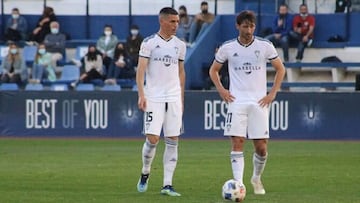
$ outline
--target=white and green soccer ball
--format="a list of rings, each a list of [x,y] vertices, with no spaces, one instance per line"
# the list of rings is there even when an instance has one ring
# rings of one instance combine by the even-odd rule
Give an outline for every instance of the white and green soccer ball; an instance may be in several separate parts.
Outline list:
[[[222,197],[226,200],[230,200],[236,202],[242,202],[245,198],[246,194],[246,190],[245,185],[241,184],[240,182],[233,179],[230,179],[225,182],[222,188]]]

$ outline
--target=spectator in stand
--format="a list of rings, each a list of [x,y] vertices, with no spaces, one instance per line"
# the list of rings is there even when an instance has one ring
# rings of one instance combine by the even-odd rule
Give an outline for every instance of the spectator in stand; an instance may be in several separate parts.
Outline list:
[[[179,8],[179,16],[180,20],[178,28],[176,34],[177,37],[185,42],[188,42],[189,40],[190,29],[193,19],[193,17],[189,15],[188,16],[187,9],[184,5],[181,5]]]
[[[39,83],[44,79],[46,79],[50,81],[54,81],[56,80],[56,76],[54,68],[52,65],[52,55],[46,51],[46,49],[45,44],[39,44],[38,47],[36,55],[34,61],[32,71],[32,82],[35,83]]]
[[[50,23],[57,20],[53,9],[52,7],[45,7],[42,15],[38,21],[37,26],[32,32],[30,35],[29,39],[30,41],[26,44],[31,45],[32,45],[35,43],[42,43],[44,40],[46,35],[50,33],[51,32],[50,27]]]
[[[136,66],[137,66],[138,60],[139,55],[138,55],[140,48],[140,46],[143,40],[143,38],[139,33],[139,27],[136,25],[132,25],[130,29],[130,34],[127,38],[126,43],[126,48],[128,53],[132,60],[133,65]]]
[[[15,42],[21,41],[22,40],[26,40],[27,36],[27,32],[28,26],[27,21],[24,17],[20,15],[20,12],[18,8],[13,8],[12,11],[11,16],[8,20],[6,25],[5,30],[4,36],[6,41]]]
[[[113,59],[114,54],[114,50],[118,41],[117,35],[113,34],[112,26],[110,25],[105,25],[104,28],[104,33],[98,40],[96,46],[97,50],[101,51],[103,63],[105,67],[105,74],[109,69],[110,65]]]
[[[283,51],[284,61],[287,62],[289,61],[289,34],[292,29],[292,17],[288,12],[288,6],[285,4],[281,4],[283,5],[280,5],[278,10],[278,14],[274,19],[272,28],[273,34],[271,34],[265,37],[267,39],[271,41],[275,46],[279,46],[280,45]]]
[[[293,30],[290,32],[291,38],[295,39],[298,44],[297,50],[296,61],[300,63],[303,58],[305,47],[313,45],[312,44],[314,36],[315,22],[315,17],[312,15],[308,13],[308,8],[306,4],[301,4],[299,8],[299,14],[295,15],[293,21]]]
[[[84,63],[85,73],[84,73],[80,76],[79,80],[72,83],[70,85],[74,88],[79,82],[82,83],[88,83],[95,79],[99,79],[103,80],[104,78],[103,63],[103,59],[101,53],[97,50],[95,45],[89,45],[87,54],[84,57]]]
[[[65,50],[66,36],[63,34],[59,32],[60,26],[58,22],[54,21],[50,24],[51,33],[47,34],[45,38],[44,43],[46,47],[47,52],[51,53],[52,57],[51,58],[52,67],[56,67],[57,66],[57,62],[61,60],[65,57]]]
[[[208,3],[205,1],[204,0],[201,4],[201,13],[198,13],[195,17],[193,23],[191,24],[189,36],[189,43],[191,44],[195,42],[198,38],[206,29],[213,21],[215,17],[215,15],[209,12],[208,11]]]
[[[27,76],[26,73],[27,69],[25,63],[25,61],[20,53],[20,51],[18,47],[15,43],[10,43],[9,46],[9,51],[7,55],[2,61],[1,68],[2,72],[1,81],[3,83],[17,83],[18,85],[22,85],[22,81],[26,80]]]
[[[125,44],[120,42],[116,45],[116,46],[114,54],[114,58],[109,70],[107,76],[108,79],[112,79],[111,83],[114,83],[116,79],[134,79],[136,74],[135,71],[131,58],[125,49]]]

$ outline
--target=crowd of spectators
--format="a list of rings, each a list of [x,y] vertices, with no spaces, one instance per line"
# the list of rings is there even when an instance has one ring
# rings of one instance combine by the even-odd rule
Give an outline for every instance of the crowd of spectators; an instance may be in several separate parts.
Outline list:
[[[66,35],[61,32],[61,28],[54,11],[53,7],[45,7],[34,28],[29,32],[27,19],[22,16],[18,8],[13,8],[10,16],[6,23],[4,34],[4,40],[7,44],[9,50],[7,55],[2,59],[0,69],[0,75],[1,83],[16,83],[20,86],[24,86],[27,82],[34,83],[41,83],[44,81],[56,81],[61,73],[56,74],[56,68],[59,64],[66,56]],[[124,42],[119,41],[117,35],[113,32],[112,25],[105,24],[103,33],[97,40],[96,44],[89,44],[86,55],[79,61],[74,62],[79,67],[81,73],[79,79],[70,85],[75,86],[80,82],[86,83],[96,79],[115,84],[117,79],[135,79],[135,73],[138,60],[138,54],[143,38],[137,25],[131,25],[128,36]],[[21,46],[36,46],[36,52],[32,64],[28,66],[21,50]]]
[[[274,18],[272,28],[272,33],[264,37],[269,40],[276,46],[280,46],[283,51],[283,58],[285,62],[289,62],[289,47],[292,42],[297,48],[297,54],[295,58],[296,62],[301,62],[303,58],[305,49],[306,47],[310,47],[312,45],[314,37],[315,21],[315,17],[308,12],[308,8],[306,4],[301,4],[299,7],[299,13],[293,15],[288,12],[288,6],[285,4],[280,4],[278,11],[278,15]]]

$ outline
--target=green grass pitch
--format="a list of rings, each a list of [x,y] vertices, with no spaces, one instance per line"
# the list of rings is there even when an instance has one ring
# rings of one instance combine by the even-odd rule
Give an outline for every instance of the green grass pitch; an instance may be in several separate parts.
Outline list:
[[[5,138],[0,140],[0,203],[7,203],[83,203],[130,203],[195,202],[217,203],[226,202],[220,196],[222,184],[232,177],[229,158],[230,146],[228,139],[214,140],[180,140],[179,151],[179,160],[174,179],[174,188],[183,195],[180,197],[171,197],[159,195],[162,184],[162,156],[164,148],[164,142],[159,143],[150,178],[148,192],[140,194],[136,191],[136,184],[139,177],[141,165],[141,157],[140,152],[144,140],[106,139],[19,139]],[[325,203],[342,202],[347,203],[360,202],[360,142],[340,141],[279,141],[271,140],[269,144],[269,159],[262,179],[268,194],[261,196],[255,196],[249,181],[252,171],[251,157],[252,153],[252,146],[250,142],[246,142],[245,159],[245,177],[244,181],[247,187],[247,194],[245,202],[288,203]]]

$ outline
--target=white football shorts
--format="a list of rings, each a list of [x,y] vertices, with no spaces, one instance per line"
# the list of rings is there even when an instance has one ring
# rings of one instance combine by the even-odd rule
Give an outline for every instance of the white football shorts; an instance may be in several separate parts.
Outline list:
[[[143,132],[146,136],[148,134],[160,136],[162,130],[165,137],[174,136],[179,136],[182,132],[182,117],[183,113],[182,108],[182,101],[170,102],[155,102],[147,101],[146,112],[144,112],[144,121]]]
[[[229,103],[225,124],[224,132],[224,136],[233,136],[246,137],[249,139],[265,139],[269,138],[269,107],[261,107],[257,104],[239,104]]]

